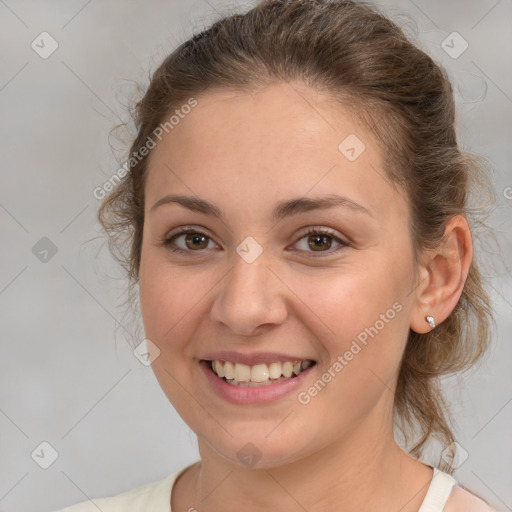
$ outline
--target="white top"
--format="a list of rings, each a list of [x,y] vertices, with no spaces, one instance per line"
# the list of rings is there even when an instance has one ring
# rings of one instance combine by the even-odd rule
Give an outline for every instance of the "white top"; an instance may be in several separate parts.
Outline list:
[[[442,512],[450,494],[453,486],[458,484],[457,483],[454,478],[450,475],[441,471],[436,468],[434,468],[433,478],[432,479],[426,495],[418,512]]]
[[[179,475],[185,471],[190,465],[170,475],[163,479],[146,484],[114,496],[85,501],[60,510],[56,512],[102,512],[171,512],[170,499],[173,485]],[[454,478],[434,467],[434,473],[428,491],[418,512],[442,512],[453,486],[458,484]]]

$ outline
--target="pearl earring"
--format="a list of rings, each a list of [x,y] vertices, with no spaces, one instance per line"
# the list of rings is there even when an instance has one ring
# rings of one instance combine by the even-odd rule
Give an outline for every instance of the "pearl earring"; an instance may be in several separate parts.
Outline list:
[[[425,319],[428,323],[432,330],[436,327],[435,321],[433,316],[427,315],[425,318]]]

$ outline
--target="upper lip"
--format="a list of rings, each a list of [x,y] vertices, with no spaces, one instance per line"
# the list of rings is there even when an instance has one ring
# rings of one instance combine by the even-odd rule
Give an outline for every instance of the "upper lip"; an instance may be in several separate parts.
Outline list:
[[[200,359],[209,361],[218,360],[222,360],[237,363],[245,364],[249,366],[253,366],[257,364],[276,362],[284,362],[288,361],[292,362],[309,360],[314,361],[312,358],[281,353],[271,352],[245,353],[230,351],[221,351],[219,352],[212,352],[204,355]]]

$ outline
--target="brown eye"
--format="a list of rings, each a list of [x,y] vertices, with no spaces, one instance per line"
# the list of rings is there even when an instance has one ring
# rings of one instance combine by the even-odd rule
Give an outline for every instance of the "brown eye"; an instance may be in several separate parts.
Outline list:
[[[185,244],[189,249],[193,250],[206,248],[208,245],[208,238],[201,234],[198,233],[194,234],[185,234]]]
[[[207,249],[212,241],[208,236],[196,230],[188,229],[175,234],[164,241],[164,245],[174,252],[200,252],[205,249]]]
[[[320,251],[330,249],[332,242],[332,237],[328,235],[322,234],[316,234],[308,236],[308,246],[314,251]]]
[[[350,244],[341,239],[336,233],[326,228],[313,228],[303,234],[303,236],[294,244],[300,251],[313,256],[328,256],[338,252],[343,249],[350,246]],[[312,255],[312,253],[317,253],[317,255]]]

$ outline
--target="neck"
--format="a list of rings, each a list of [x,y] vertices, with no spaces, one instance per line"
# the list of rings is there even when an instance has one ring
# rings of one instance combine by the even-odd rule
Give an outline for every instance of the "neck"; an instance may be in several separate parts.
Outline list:
[[[220,456],[205,441],[199,440],[201,463],[194,467],[189,476],[189,497],[193,496],[197,510],[206,509],[213,512],[229,512],[242,509],[249,512],[265,509],[287,511],[306,510],[310,512],[333,510],[343,511],[398,510],[402,512],[415,512],[420,507],[432,477],[432,470],[408,455],[394,442],[391,419],[386,427],[368,418],[342,438],[324,445],[322,449],[285,465],[263,469],[242,467]],[[189,500],[184,511],[190,508]]]

